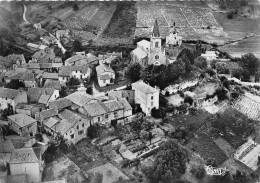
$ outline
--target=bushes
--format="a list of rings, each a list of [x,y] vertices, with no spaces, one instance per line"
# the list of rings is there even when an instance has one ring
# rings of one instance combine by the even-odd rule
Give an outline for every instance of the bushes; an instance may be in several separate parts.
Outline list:
[[[203,179],[204,175],[205,175],[205,171],[203,167],[193,168],[195,167],[193,167],[190,172],[198,179],[200,180]]]
[[[164,118],[166,116],[165,111],[161,108],[157,109],[155,108],[154,107],[151,111],[152,118],[153,117],[157,119],[160,118]]]
[[[101,133],[102,130],[101,127],[97,124],[93,125],[91,125],[87,130],[87,136],[92,139],[98,137]]]

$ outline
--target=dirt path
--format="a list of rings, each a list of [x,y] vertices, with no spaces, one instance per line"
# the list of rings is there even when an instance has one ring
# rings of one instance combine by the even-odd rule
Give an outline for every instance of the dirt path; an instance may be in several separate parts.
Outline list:
[[[30,23],[26,18],[25,14],[26,14],[27,9],[26,5],[23,4],[24,10],[23,15],[23,19],[26,23],[30,24]]]

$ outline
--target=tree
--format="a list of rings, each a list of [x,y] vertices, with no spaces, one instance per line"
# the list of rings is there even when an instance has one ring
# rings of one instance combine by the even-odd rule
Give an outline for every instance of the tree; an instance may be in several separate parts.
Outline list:
[[[61,48],[60,48],[57,46],[55,46],[53,50],[55,55],[55,56],[60,57],[61,57],[62,59],[63,55]]]
[[[242,75],[243,75],[244,71],[242,67],[235,67],[237,68],[233,68],[232,71],[232,77],[234,77],[240,79],[241,79]]]
[[[238,61],[240,66],[245,70],[243,71],[248,71],[249,73],[253,75],[254,74],[258,71],[259,67],[259,60],[254,54],[250,53],[243,55]]]
[[[189,48],[184,48],[184,50],[183,48],[179,54],[178,53],[177,59],[183,58],[186,57],[189,61],[192,66],[194,63],[195,56],[192,50],[188,49]]]
[[[81,81],[80,83],[80,80],[75,77],[71,77],[67,82],[66,85],[69,86],[73,86],[80,85]]]
[[[200,56],[201,57],[197,57],[194,62],[194,65],[201,69],[203,69],[207,68],[207,62],[205,58]]]
[[[74,40],[73,45],[73,51],[77,52],[82,51],[82,45],[80,41],[78,40]]]
[[[127,76],[132,80],[130,81],[135,82],[139,80],[140,78],[140,74],[142,67],[139,63],[134,63],[134,64],[129,66],[127,70]]]
[[[94,173],[92,178],[90,182],[91,183],[102,183],[103,181],[103,174],[99,173]]]
[[[8,84],[7,82],[6,88],[15,89],[16,89],[16,90],[20,88],[24,88],[25,86],[25,84],[21,81],[20,81],[17,79],[12,79]]]
[[[90,86],[88,87],[87,88],[86,93],[92,95],[93,93],[93,88],[94,87]]]
[[[193,99],[190,97],[188,96],[184,98],[184,103],[189,103],[191,106],[193,103]]]
[[[163,120],[166,115],[165,112],[162,108],[156,109],[157,108],[152,108],[151,113],[152,117],[159,119],[157,118],[163,118]]]
[[[60,97],[64,97],[68,95],[67,94],[66,87],[62,86],[61,89],[62,90],[58,93],[60,93]]]
[[[205,173],[205,169],[202,167],[195,168],[193,167],[190,172],[198,179],[200,180],[204,177]]]
[[[180,177],[181,175],[185,173],[186,169],[186,163],[188,160],[187,152],[183,148],[178,145],[176,141],[172,140],[168,140],[160,147],[158,152],[155,156],[155,160],[152,166],[144,169],[144,172],[148,179],[152,182],[157,182],[162,181],[169,182]]]
[[[73,7],[72,7],[74,11],[77,11],[79,8],[77,4],[73,4]]]
[[[100,126],[97,124],[93,124],[95,125],[91,125],[87,130],[87,136],[92,139],[97,137],[101,134],[102,130]]]
[[[228,68],[226,63],[224,63],[218,62],[217,64],[216,62],[216,66],[215,64],[217,72],[220,74],[229,74],[229,68]]]

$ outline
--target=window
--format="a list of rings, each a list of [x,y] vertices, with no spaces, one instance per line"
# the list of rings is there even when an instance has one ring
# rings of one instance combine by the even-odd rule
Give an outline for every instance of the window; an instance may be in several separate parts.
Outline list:
[[[82,127],[84,127],[84,123],[82,123]]]
[[[151,106],[153,106],[153,102],[151,102]]]
[[[155,59],[159,59],[159,56],[157,55],[156,54]]]
[[[78,135],[82,135],[83,134],[83,130],[82,130],[78,132]]]
[[[7,101],[7,98],[6,99]]]
[[[103,83],[105,83],[105,80],[103,80]]]
[[[151,100],[153,100],[153,96],[151,96]]]
[[[66,134],[67,136],[67,133]]]
[[[77,131],[79,129],[79,125],[77,125]]]
[[[105,118],[108,119],[108,114],[107,115],[106,113]]]
[[[114,116],[117,116],[117,112],[114,112]]]
[[[98,121],[100,121],[100,117],[98,117]]]
[[[155,47],[158,48],[159,46],[159,42],[155,42]]]
[[[69,136],[72,138],[70,139],[74,139],[74,134],[73,134]]]

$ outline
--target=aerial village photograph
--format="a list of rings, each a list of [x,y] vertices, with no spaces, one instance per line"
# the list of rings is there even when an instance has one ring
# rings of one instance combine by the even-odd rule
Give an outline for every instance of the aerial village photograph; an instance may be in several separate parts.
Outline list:
[[[0,1],[0,183],[260,183],[260,0],[182,0],[168,1],[159,1]]]

